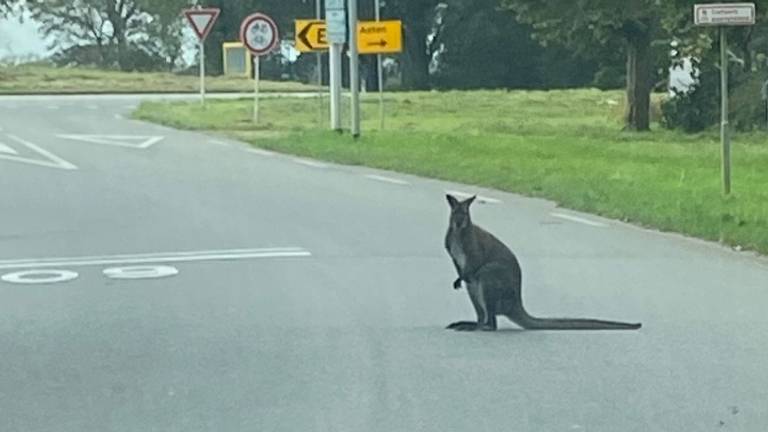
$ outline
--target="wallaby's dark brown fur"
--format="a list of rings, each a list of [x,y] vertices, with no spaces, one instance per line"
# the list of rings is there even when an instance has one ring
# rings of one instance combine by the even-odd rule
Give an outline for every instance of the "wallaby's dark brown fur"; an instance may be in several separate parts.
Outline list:
[[[523,307],[521,292],[522,273],[516,256],[503,243],[491,234],[471,222],[469,208],[475,197],[459,202],[454,196],[446,195],[451,208],[449,226],[445,240],[445,246],[455,265],[458,275],[453,284],[454,289],[459,289],[464,282],[477,315],[477,322],[461,321],[450,324],[447,328],[457,330],[496,330],[497,326],[496,315],[503,315],[524,329],[537,330],[582,330],[637,329],[641,328],[641,323],[629,323],[591,319],[551,318],[539,318],[531,316]]]

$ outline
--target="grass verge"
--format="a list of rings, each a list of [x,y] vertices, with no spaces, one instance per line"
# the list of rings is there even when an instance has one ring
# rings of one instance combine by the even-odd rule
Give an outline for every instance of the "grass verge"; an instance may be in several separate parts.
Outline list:
[[[0,66],[0,94],[99,93],[112,93],[195,92],[199,91],[199,77],[191,75],[178,75],[170,73],[133,73],[85,68],[57,68],[40,64],[26,64],[18,66]],[[206,77],[206,89],[211,92],[246,92],[253,91],[253,81],[247,78],[233,77]],[[282,92],[313,91],[314,87],[294,82],[261,81],[261,89],[266,92]]]
[[[263,101],[261,126],[251,124],[251,101],[216,101],[204,108],[195,103],[143,103],[134,117],[180,128],[219,131],[266,149],[348,164],[359,164],[500,189],[554,200],[563,206],[651,227],[717,241],[766,254],[768,250],[768,156],[765,133],[741,134],[733,136],[733,194],[725,199],[720,192],[719,138],[716,131],[692,135],[657,128],[651,133],[621,132],[622,97],[620,92],[591,90],[569,90],[561,91],[501,91],[401,93],[387,96],[387,128],[378,131],[376,98],[363,99],[363,135],[358,141],[323,130],[328,121],[318,115],[318,100],[281,98]]]

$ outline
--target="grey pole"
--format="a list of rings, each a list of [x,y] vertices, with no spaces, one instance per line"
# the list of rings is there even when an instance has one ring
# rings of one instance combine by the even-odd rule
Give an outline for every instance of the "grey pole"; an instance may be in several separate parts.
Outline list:
[[[727,40],[725,27],[719,27],[720,37],[721,73],[721,155],[722,169],[721,167],[723,193],[728,196],[731,191],[731,154],[729,128],[728,73]]]
[[[342,131],[341,122],[340,104],[341,94],[341,54],[342,44],[332,43],[330,46],[330,53],[329,57],[330,69],[330,107],[331,129],[340,132]]]
[[[322,124],[323,114],[323,98],[322,81],[323,75],[322,60],[322,56],[321,52],[317,52],[316,56],[318,79],[317,77],[319,112],[319,118],[320,124]],[[321,4],[321,0],[316,0],[315,5],[315,15],[317,20],[322,20]]]
[[[350,65],[350,82],[351,104],[351,130],[352,136],[356,138],[360,136],[360,112],[359,89],[359,59],[357,29],[358,16],[357,7],[357,0],[349,0],[348,5],[349,41]]]
[[[382,62],[382,55],[377,53],[377,74],[378,80],[379,102],[379,111],[380,129],[383,130],[384,128],[384,99],[383,92],[384,82]],[[375,19],[377,22],[380,21],[380,0],[375,0]]]

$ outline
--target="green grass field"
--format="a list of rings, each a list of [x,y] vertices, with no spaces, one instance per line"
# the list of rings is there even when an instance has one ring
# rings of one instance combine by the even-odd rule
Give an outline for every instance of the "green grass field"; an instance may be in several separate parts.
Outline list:
[[[194,75],[179,75],[168,73],[131,73],[84,68],[56,68],[41,64],[27,64],[18,66],[0,66],[0,94],[76,93],[171,92],[199,92],[199,77]],[[246,78],[226,77],[208,77],[206,83],[207,90],[211,92],[253,91],[253,81]],[[304,91],[313,91],[313,87],[294,82],[261,81],[261,89],[266,92],[273,91],[285,92]]]
[[[622,92],[590,90],[568,90],[560,91],[500,91],[400,93],[387,96],[385,130],[378,130],[378,106],[374,97],[363,99],[363,137],[357,141],[326,130],[326,116],[318,117],[318,99],[272,99],[263,101],[261,126],[251,123],[251,101],[217,101],[202,109],[198,103],[144,103],[134,117],[182,128],[218,131],[270,150],[350,164],[359,164],[500,189],[553,200],[566,207],[644,225],[768,253],[768,145],[765,133],[741,134],[733,137],[733,195],[723,199],[720,189],[719,141],[717,130],[692,136],[655,127],[652,133],[621,132]]]

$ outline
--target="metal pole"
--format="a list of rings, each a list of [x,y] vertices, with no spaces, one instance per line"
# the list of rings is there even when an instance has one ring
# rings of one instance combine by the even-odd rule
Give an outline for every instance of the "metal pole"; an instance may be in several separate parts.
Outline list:
[[[377,53],[377,74],[378,80],[379,102],[379,111],[380,129],[383,130],[384,128],[384,96],[383,92],[384,82],[382,62],[382,55]],[[375,4],[375,19],[377,22],[380,21],[380,0],[374,0]]]
[[[340,132],[342,131],[340,110],[341,88],[341,56],[342,44],[332,43],[330,46],[330,54],[329,58],[330,66],[330,117],[331,129]]]
[[[322,81],[323,77],[322,58],[322,53],[317,51],[316,56],[317,70],[318,76],[317,80],[318,92],[318,98],[319,108],[318,113],[319,123],[322,124],[323,114],[323,98]],[[316,0],[315,5],[315,15],[317,20],[322,20],[321,0]]]
[[[350,63],[350,83],[351,105],[351,130],[352,136],[356,138],[360,136],[360,112],[359,89],[359,61],[357,29],[358,14],[357,9],[357,0],[349,0],[348,5],[349,44]]]
[[[259,92],[260,70],[260,56],[254,56],[254,102],[253,119],[254,123],[259,124]]]
[[[727,196],[731,191],[731,154],[729,130],[729,121],[728,116],[729,112],[728,89],[728,67],[726,30],[722,25],[719,29],[720,35],[721,73],[721,155],[722,169],[721,167],[723,192]]]
[[[201,103],[204,107],[205,103],[205,91],[206,93],[205,84],[205,58],[204,41],[201,39],[199,43],[200,61],[200,89]]]

